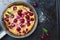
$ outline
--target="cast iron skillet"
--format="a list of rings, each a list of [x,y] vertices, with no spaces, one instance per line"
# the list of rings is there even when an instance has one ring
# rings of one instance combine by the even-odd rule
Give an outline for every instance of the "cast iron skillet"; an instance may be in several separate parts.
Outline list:
[[[35,30],[37,26],[38,22],[38,16],[35,10],[29,3],[20,1],[19,2],[15,2],[8,5],[8,6],[3,12],[1,18],[1,24],[3,28],[6,32],[6,33],[12,37],[17,38],[23,38],[27,37],[32,34]],[[13,6],[14,5],[23,5],[29,7],[31,10],[32,11],[34,12],[35,18],[35,23],[31,31],[25,35],[21,36],[17,36],[13,34],[10,32],[9,33],[9,29],[8,31],[4,22],[3,15],[3,14],[6,10],[8,8],[11,6]]]

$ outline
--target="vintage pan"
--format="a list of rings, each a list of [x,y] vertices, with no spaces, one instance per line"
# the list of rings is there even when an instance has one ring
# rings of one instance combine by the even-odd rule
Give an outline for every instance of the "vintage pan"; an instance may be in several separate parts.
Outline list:
[[[6,33],[12,37],[17,38],[23,38],[27,37],[32,34],[35,30],[37,26],[38,22],[38,16],[35,10],[30,4],[25,2],[19,1],[20,2],[15,2],[8,5],[8,6],[3,12],[1,18],[1,24],[3,28],[6,32]],[[36,19],[34,26],[31,31],[27,34],[22,36],[18,36],[14,35],[7,30],[5,26],[5,24],[3,20],[3,14],[6,9],[11,6],[13,5],[23,5],[27,6],[33,11],[35,16],[35,21]]]

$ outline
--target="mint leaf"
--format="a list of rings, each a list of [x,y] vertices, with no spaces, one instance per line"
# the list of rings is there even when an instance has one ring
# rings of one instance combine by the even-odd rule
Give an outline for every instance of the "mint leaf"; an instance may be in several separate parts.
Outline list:
[[[8,14],[11,14],[11,12],[7,11]]]

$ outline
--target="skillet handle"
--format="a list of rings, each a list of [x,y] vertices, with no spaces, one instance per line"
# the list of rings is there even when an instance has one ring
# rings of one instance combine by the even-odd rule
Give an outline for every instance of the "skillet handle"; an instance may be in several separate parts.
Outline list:
[[[0,34],[0,39],[6,35],[6,32],[4,31],[3,30]]]

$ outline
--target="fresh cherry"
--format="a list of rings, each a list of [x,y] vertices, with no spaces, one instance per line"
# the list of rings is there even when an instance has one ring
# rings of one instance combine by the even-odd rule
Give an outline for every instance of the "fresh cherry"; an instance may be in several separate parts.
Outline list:
[[[29,12],[29,15],[32,16],[33,16],[33,13]]]
[[[20,19],[20,15],[19,17],[18,15],[16,19]]]
[[[22,10],[18,10],[18,15],[21,16],[22,16]]]
[[[13,10],[17,10],[17,7],[15,6],[14,5]]]
[[[4,19],[8,22],[9,21],[8,18],[6,18]]]
[[[43,40],[45,40],[45,36],[43,35],[41,35],[40,39]]]
[[[31,20],[27,20],[27,23],[31,22],[29,21]]]
[[[29,20],[30,20],[30,16],[28,15],[26,15],[26,19]]]
[[[13,27],[9,26],[10,29],[13,29],[11,28]]]
[[[14,19],[14,23],[18,22],[17,21],[17,19]]]
[[[11,14],[11,18],[14,18],[14,16],[15,15]]]
[[[21,30],[20,26],[19,28],[18,26],[16,30],[19,32]]]
[[[15,27],[15,23],[14,25],[12,22],[11,27]]]
[[[50,36],[50,32],[47,32],[46,35],[46,37],[49,37]]]
[[[23,23],[26,21],[24,19],[20,19],[20,22]]]
[[[23,13],[26,15],[29,13],[25,12]]]
[[[21,24],[22,25],[20,25],[22,29],[25,25]]]
[[[8,18],[9,18],[9,15],[8,14],[4,15]]]
[[[34,2],[33,5],[34,7],[38,7],[38,3],[36,2]]]
[[[34,18],[31,18],[31,21],[34,21]]]
[[[30,26],[30,22],[29,23],[28,21],[27,26]]]
[[[26,32],[27,31],[23,30],[23,33],[26,34]]]
[[[16,24],[12,24],[8,27],[11,29],[16,26],[14,25]]]

